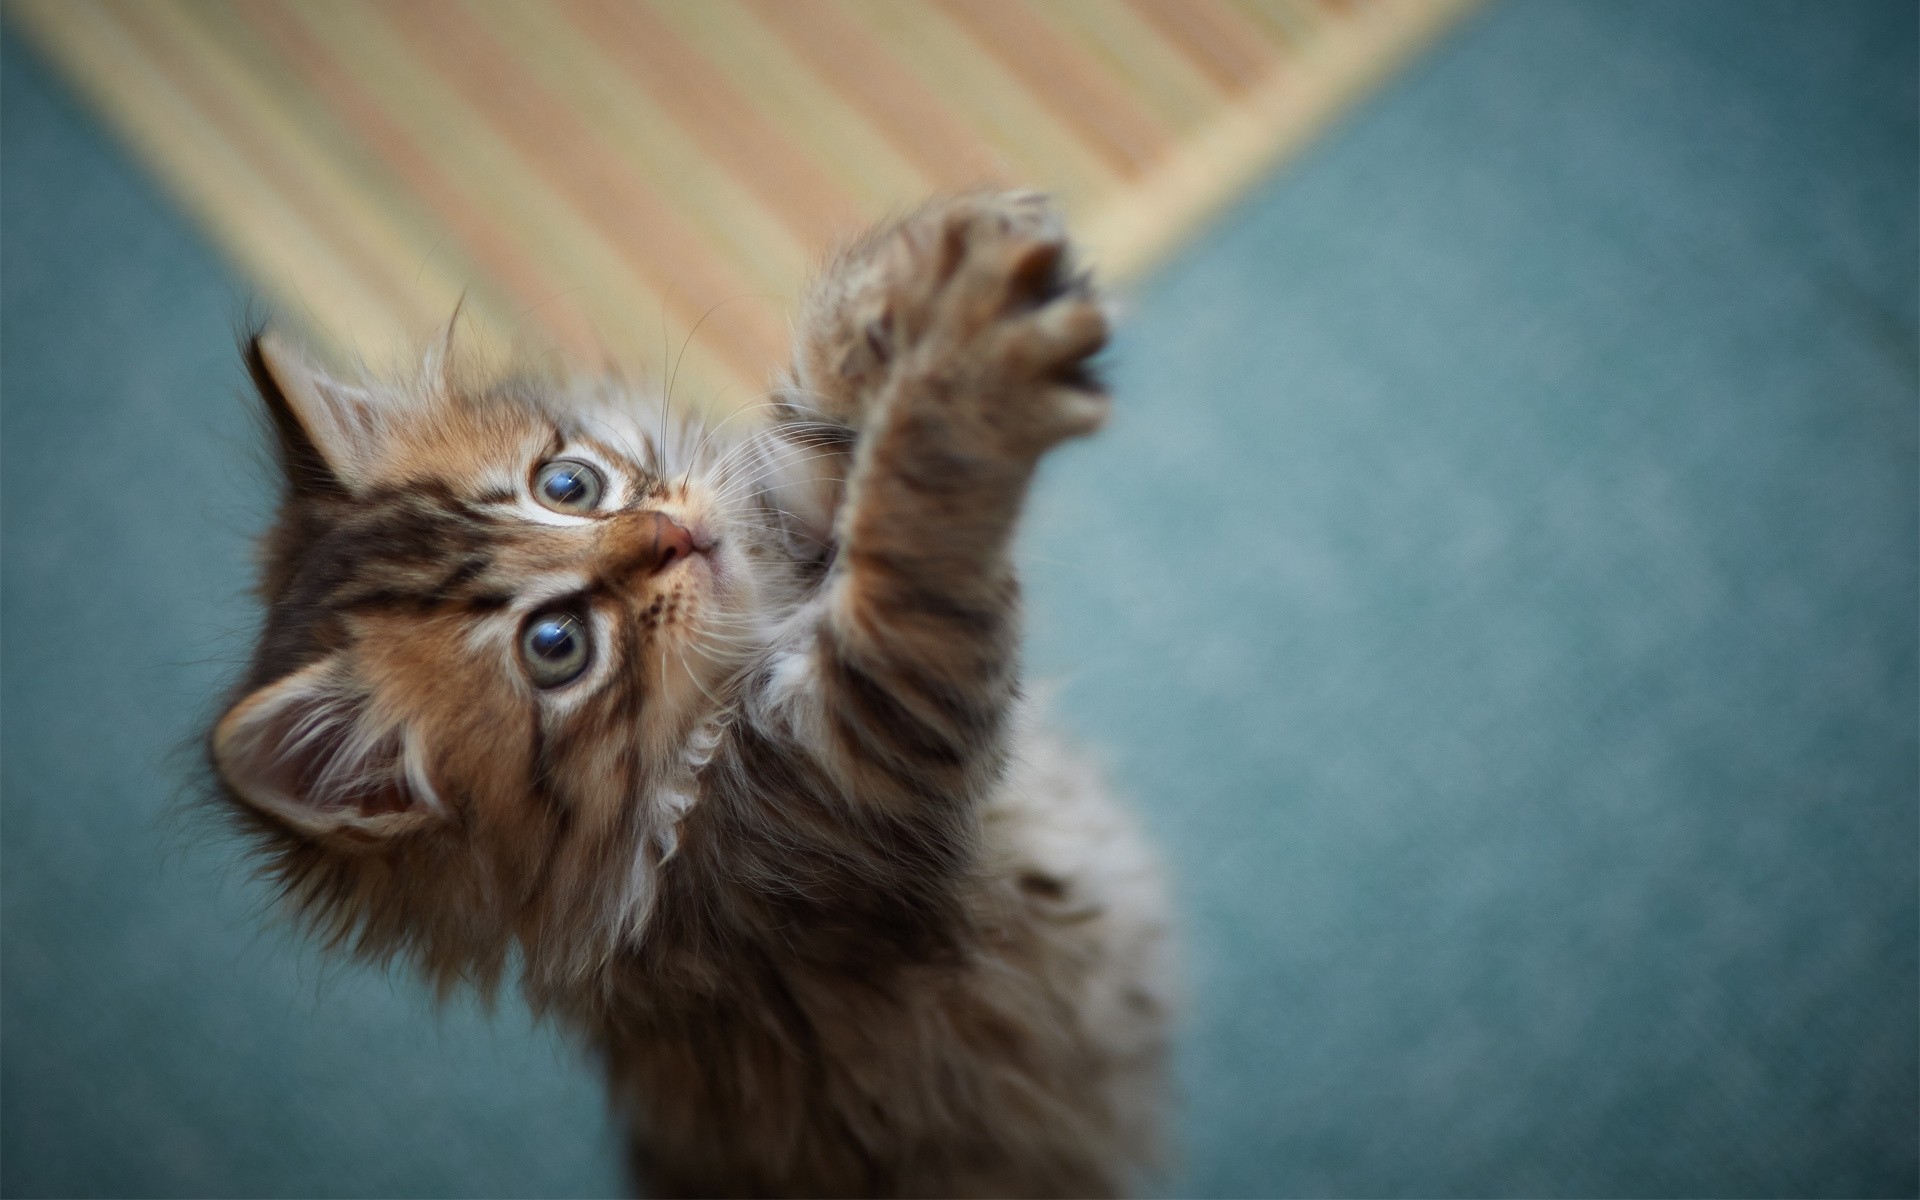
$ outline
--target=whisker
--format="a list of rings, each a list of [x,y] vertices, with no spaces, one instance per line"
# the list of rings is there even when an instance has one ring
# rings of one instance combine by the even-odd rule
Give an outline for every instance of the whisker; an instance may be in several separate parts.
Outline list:
[[[670,402],[680,365],[688,348],[701,326],[724,306],[742,298],[760,297],[760,293],[742,292],[727,297],[715,303],[706,310],[690,329],[674,361],[667,381],[666,400]]]
[[[761,409],[782,407],[779,401],[753,402],[763,397],[778,394],[778,388],[751,397],[715,424],[705,428],[702,436],[689,457],[689,474],[714,433],[735,418],[749,412],[755,412]],[[741,442],[738,448],[753,446],[755,439],[749,438]]]
[[[721,702],[709,692],[696,673],[689,668],[686,659],[684,645],[680,650],[678,655],[680,668],[683,674],[698,688],[709,703],[716,706]]]
[[[671,401],[672,382],[669,378],[662,395],[660,410],[660,428],[655,459],[656,477],[660,474],[659,468],[665,465],[660,459],[665,450],[667,427]],[[666,305],[672,289],[670,281],[662,295],[660,314],[660,326],[662,342],[661,368],[666,369],[669,346],[666,318]]]
[[[737,503],[749,497],[742,490],[761,482],[777,472],[795,464],[796,460],[789,460],[769,463],[753,474],[730,482],[719,492],[728,502]],[[823,478],[833,482],[846,483],[846,478],[837,476]],[[768,487],[752,493],[754,497],[775,489]]]
[[[770,450],[762,448],[759,452],[759,461],[753,464],[749,473],[735,475],[730,472],[741,464],[731,464],[724,480],[726,487],[734,488],[756,481],[772,471],[820,456],[826,452],[816,447],[783,446]]]
[[[716,475],[723,475],[732,470],[741,459],[759,454],[765,462],[778,461],[794,452],[823,453],[835,447],[825,443],[792,441],[782,438],[769,437],[756,439],[737,447],[721,460],[712,473]]]

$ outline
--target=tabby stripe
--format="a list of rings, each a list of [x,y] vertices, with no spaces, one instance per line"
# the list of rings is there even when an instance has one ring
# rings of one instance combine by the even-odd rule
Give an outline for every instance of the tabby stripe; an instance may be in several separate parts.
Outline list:
[[[644,671],[634,669],[634,660],[645,643],[645,616],[626,613],[626,618],[621,625],[623,637],[617,644],[603,647],[602,652],[619,658],[622,669],[614,673],[610,686],[614,692],[613,716],[620,721],[631,724],[640,718],[645,692],[642,681],[646,678]]]
[[[830,631],[823,631],[819,653],[824,665],[823,678],[832,696],[867,728],[889,741],[892,746],[915,757],[942,766],[960,766],[964,760],[963,747],[956,744],[956,740],[905,705],[895,692],[853,662]]]
[[[889,615],[921,617],[954,627],[957,632],[980,637],[1008,630],[1010,623],[1003,610],[967,604],[950,592],[932,588],[919,581],[925,570],[893,553],[867,548],[856,542],[841,551],[848,568],[877,578],[863,579],[858,586],[869,607],[885,610]],[[1013,603],[1012,597],[995,597],[1002,603]]]
[[[874,457],[887,460],[883,464],[891,478],[924,495],[950,499],[980,489],[983,463],[978,458],[957,451],[943,429],[922,419],[897,424],[886,430],[884,436],[912,441],[912,451],[888,453],[884,445]]]
[[[448,593],[486,572],[492,565],[492,558],[482,555],[475,555],[467,558],[445,579],[439,584],[436,590],[441,593]]]
[[[555,791],[552,784],[555,772],[551,749],[541,707],[536,699],[529,707],[531,742],[529,790],[545,809],[570,821],[572,814],[569,806],[564,803]]]
[[[1017,690],[1017,637],[1009,621],[996,638],[963,637],[948,639],[924,649],[915,649],[921,638],[896,636],[883,625],[874,626],[870,613],[862,612],[859,635],[868,648],[862,657],[887,663],[887,682],[895,691],[954,728],[956,740],[968,741],[991,732],[995,724],[995,714]],[[928,656],[939,656],[949,679],[943,680],[922,673],[913,663]],[[834,652],[844,654],[836,635],[823,635]],[[902,649],[894,643],[908,643]]]
[[[951,792],[936,785],[928,779],[929,770],[925,765],[903,762],[842,704],[828,704],[827,709],[833,733],[846,755],[845,766],[855,771],[875,770],[885,777],[889,794],[905,798],[908,802],[925,806],[942,807],[952,803]]]

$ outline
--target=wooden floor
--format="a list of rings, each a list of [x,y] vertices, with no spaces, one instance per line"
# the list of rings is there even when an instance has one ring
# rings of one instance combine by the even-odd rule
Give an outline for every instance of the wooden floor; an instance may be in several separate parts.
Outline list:
[[[525,352],[548,349],[645,372],[681,354],[680,387],[694,400],[729,408],[750,398],[785,350],[785,309],[819,253],[869,220],[933,191],[993,181],[1046,188],[1061,198],[1106,276],[1125,281],[1475,2],[1468,0],[497,0],[15,0],[5,10],[199,219],[279,315],[335,349],[384,363],[444,325],[463,296],[462,329]]]

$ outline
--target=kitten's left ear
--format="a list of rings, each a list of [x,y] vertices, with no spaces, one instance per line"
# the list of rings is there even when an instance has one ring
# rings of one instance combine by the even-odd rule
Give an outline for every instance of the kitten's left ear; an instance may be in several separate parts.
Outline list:
[[[247,367],[278,434],[281,461],[291,485],[302,491],[356,491],[367,482],[385,427],[384,415],[372,391],[334,379],[279,336],[268,331],[250,338],[245,349]]]
[[[239,799],[301,833],[324,839],[344,838],[364,844],[421,828],[446,814],[431,780],[420,741],[404,722],[383,717],[358,682],[343,651],[254,691],[234,705],[215,726],[211,745],[214,763],[222,781]]]

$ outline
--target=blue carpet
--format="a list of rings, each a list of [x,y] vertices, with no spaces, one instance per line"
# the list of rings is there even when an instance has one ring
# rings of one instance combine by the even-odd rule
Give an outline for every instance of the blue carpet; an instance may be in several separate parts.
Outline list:
[[[1036,671],[1063,681],[1056,707],[1136,797],[1178,871],[1194,997],[1180,1057],[1183,1158],[1168,1190],[1203,1195],[1913,1195],[1920,1190],[1920,704],[1915,679],[1920,577],[1920,135],[1913,5],[1743,0],[1528,0],[1494,7],[1284,176],[1264,187],[1141,292],[1115,355],[1119,419],[1050,465],[1027,532]],[[516,1005],[435,1012],[410,981],[325,964],[266,923],[225,848],[162,819],[190,764],[177,750],[244,644],[246,540],[264,501],[230,335],[245,296],[204,244],[11,41],[0,82],[1,711],[0,1190],[8,1194],[600,1194],[619,1185],[593,1072]]]

